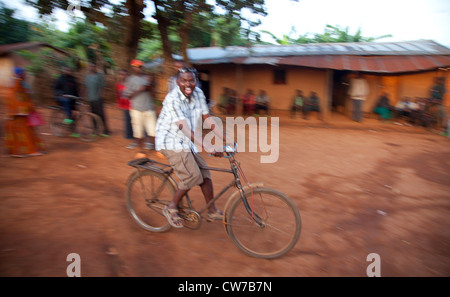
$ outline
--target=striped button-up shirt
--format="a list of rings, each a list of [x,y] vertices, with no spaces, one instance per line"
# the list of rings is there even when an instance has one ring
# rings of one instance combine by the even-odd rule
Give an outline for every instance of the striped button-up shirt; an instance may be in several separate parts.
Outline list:
[[[200,134],[201,133],[202,127],[202,115],[207,115],[209,111],[203,91],[199,88],[195,88],[190,100],[183,95],[178,86],[168,93],[168,94],[163,102],[163,106],[157,121],[156,127],[155,148],[157,150],[189,151],[198,152],[198,150],[189,138],[181,131],[176,123],[181,120],[185,119],[190,126],[190,129],[195,132],[197,128]]]

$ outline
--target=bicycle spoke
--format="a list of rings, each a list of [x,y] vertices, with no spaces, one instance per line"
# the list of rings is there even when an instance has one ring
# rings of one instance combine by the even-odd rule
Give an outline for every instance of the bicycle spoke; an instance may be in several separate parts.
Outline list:
[[[161,232],[168,229],[170,227],[162,213],[163,207],[170,201],[175,190],[165,176],[149,171],[145,171],[137,174],[135,178],[130,181],[127,187],[127,205],[130,212],[138,224],[145,229],[150,231]]]
[[[245,252],[253,256],[267,258],[277,257],[283,254],[293,247],[297,241],[300,233],[301,224],[297,209],[289,199],[278,192],[271,190],[263,190],[255,189],[253,194],[250,190],[246,195],[249,208],[248,210],[240,197],[232,204],[227,212],[227,229],[231,237],[237,246]],[[261,225],[256,221],[261,220]]]
[[[60,137],[67,136],[69,133],[71,126],[67,124],[63,123],[63,122],[66,117],[65,113],[63,109],[53,109],[51,114],[50,123],[50,127],[54,135]]]

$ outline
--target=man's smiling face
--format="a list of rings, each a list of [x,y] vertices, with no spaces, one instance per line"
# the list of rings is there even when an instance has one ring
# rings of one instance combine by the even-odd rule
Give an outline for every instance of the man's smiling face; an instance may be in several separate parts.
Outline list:
[[[178,76],[177,83],[180,88],[181,92],[188,98],[190,98],[195,88],[196,84],[196,78],[193,72],[184,72],[183,73],[179,73]]]

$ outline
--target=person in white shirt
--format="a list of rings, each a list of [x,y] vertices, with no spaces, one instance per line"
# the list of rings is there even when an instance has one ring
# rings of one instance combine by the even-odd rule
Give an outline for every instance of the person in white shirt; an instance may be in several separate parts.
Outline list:
[[[151,78],[144,73],[143,68],[144,62],[137,60],[132,60],[131,63],[133,74],[127,77],[123,94],[126,97],[130,99],[130,112],[133,135],[142,153],[144,148],[144,140],[146,133],[149,138],[153,138],[155,136],[156,116],[156,112],[154,108],[153,99],[151,95],[152,82]],[[145,149],[151,149],[155,146],[150,141],[145,144]]]
[[[259,110],[261,110],[261,109],[266,111],[266,115],[269,115],[270,99],[267,94],[266,91],[262,90],[260,90],[260,92],[258,96],[256,98],[256,106],[255,108],[257,113],[259,114]]]
[[[348,93],[353,103],[352,120],[359,122],[362,122],[362,117],[363,103],[366,99],[369,93],[369,86],[367,82],[363,77],[361,73],[357,73],[357,77],[350,79],[350,87]]]
[[[161,153],[167,158],[179,180],[178,188],[168,206],[164,209],[163,213],[171,225],[176,228],[183,227],[181,219],[178,214],[177,206],[182,197],[194,186],[199,185],[207,203],[213,199],[213,186],[209,170],[199,168],[208,166],[205,161],[200,155],[197,146],[204,149],[211,154],[217,157],[223,156],[223,151],[202,140],[202,133],[194,133],[205,125],[209,128],[226,143],[226,138],[223,132],[219,130],[210,116],[205,97],[200,88],[196,87],[197,83],[196,70],[192,68],[181,68],[177,74],[177,86],[170,91],[163,102],[163,106],[156,124],[156,132],[155,149]],[[208,221],[223,219],[223,213],[211,204],[208,210]]]

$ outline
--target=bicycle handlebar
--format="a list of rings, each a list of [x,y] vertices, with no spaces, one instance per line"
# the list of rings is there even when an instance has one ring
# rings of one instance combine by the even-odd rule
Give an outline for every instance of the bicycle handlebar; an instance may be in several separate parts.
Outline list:
[[[223,146],[223,153],[225,153],[226,154],[222,157],[228,158],[231,158],[233,155],[237,153],[237,146],[238,146],[236,142],[234,143],[234,147],[232,147],[229,145],[227,145]],[[209,156],[214,156],[211,154],[209,154]]]
[[[234,147],[232,147],[229,145],[227,145],[223,146],[224,151],[227,152],[232,153],[236,153],[237,151],[237,146],[238,146],[236,142],[234,143]]]
[[[79,99],[79,100],[83,99],[82,97],[66,94],[62,94],[64,95],[60,95],[66,98],[75,99]]]

